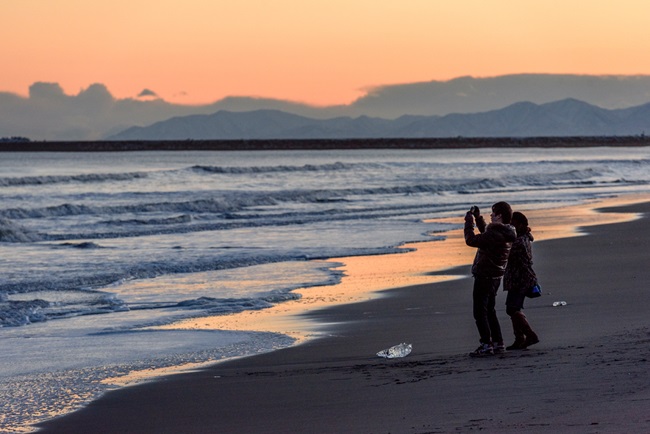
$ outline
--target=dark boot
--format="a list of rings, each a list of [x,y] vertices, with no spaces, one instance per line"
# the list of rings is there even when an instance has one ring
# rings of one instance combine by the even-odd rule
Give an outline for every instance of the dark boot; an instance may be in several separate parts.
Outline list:
[[[520,318],[521,323],[521,328],[525,336],[524,346],[527,347],[538,343],[539,339],[536,333],[532,329],[529,324],[526,317],[523,312],[516,312]]]
[[[511,317],[511,318],[515,339],[514,343],[506,348],[507,351],[525,349],[526,347],[525,343],[526,339],[522,326],[522,322],[519,315],[517,315],[521,312],[515,312]]]

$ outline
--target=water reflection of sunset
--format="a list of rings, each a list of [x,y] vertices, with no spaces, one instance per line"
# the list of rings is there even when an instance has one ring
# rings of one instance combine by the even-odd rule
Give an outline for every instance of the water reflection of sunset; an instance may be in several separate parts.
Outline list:
[[[319,335],[319,326],[300,316],[306,312],[340,304],[360,302],[381,296],[382,290],[437,282],[462,277],[454,274],[445,274],[444,270],[472,263],[475,251],[465,245],[462,228],[446,233],[445,241],[435,241],[404,245],[405,249],[414,249],[406,253],[372,256],[363,256],[333,259],[329,261],[342,263],[341,269],[345,274],[340,284],[297,290],[303,298],[278,304],[268,309],[243,312],[231,315],[192,319],[162,327],[166,329],[204,329],[265,331],[286,334],[301,342]],[[607,199],[601,202],[592,202],[577,206],[546,209],[521,209],[528,217],[537,241],[576,236],[590,226],[617,223],[637,219],[636,214],[598,212],[597,209],[647,201],[647,197],[632,197]],[[461,224],[461,216],[457,218],[441,219],[435,221]]]

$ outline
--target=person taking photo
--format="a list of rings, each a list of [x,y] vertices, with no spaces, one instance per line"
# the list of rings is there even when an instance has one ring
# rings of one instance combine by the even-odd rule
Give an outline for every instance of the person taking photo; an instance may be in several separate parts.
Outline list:
[[[505,347],[495,308],[495,302],[501,280],[504,275],[511,247],[516,238],[516,230],[510,223],[512,216],[512,207],[506,202],[499,202],[494,204],[490,215],[491,223],[487,225],[477,206],[473,206],[466,214],[464,228],[465,241],[468,246],[477,248],[471,271],[474,278],[473,293],[473,314],[480,337],[480,346],[469,355],[479,357],[505,351]],[[475,225],[479,232],[475,234]]]

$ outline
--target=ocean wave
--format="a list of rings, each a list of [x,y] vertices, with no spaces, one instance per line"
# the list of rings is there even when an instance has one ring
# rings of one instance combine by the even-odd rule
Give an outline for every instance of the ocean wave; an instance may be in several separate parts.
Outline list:
[[[40,289],[33,292],[8,294],[3,291],[3,296],[0,300],[0,327],[13,327],[51,320],[85,315],[100,314],[125,311],[129,310],[125,303],[112,294],[95,291],[63,289],[59,291],[55,290]]]
[[[23,282],[22,287],[6,285],[0,286],[0,327],[11,327],[22,326],[37,322],[116,312],[136,311],[173,310],[171,317],[178,319],[179,315],[185,317],[193,317],[207,314],[216,315],[228,314],[248,310],[261,310],[286,301],[300,299],[301,295],[292,291],[299,288],[337,284],[344,274],[339,270],[333,269],[337,264],[320,267],[326,273],[317,279],[303,280],[296,280],[291,283],[286,282],[282,287],[248,297],[219,298],[206,296],[179,301],[136,301],[127,303],[118,296],[113,288],[133,279],[139,280],[145,277],[143,273],[136,277],[123,278],[111,284],[104,285],[97,289],[71,288],[83,282],[54,280]],[[190,271],[212,270],[216,267],[212,259],[202,264],[187,265],[178,267],[172,262],[166,263],[157,263],[155,267],[142,263],[141,268],[148,268],[147,278],[165,274],[183,274]],[[255,264],[245,263],[240,261],[231,263],[233,267],[275,262],[288,258],[277,257],[265,257],[266,261],[258,259]],[[221,263],[215,268],[226,268],[225,264]],[[163,312],[163,318],[171,314]],[[88,283],[87,276],[83,283]]]
[[[0,177],[0,187],[30,186],[39,185],[55,184],[79,182],[82,183],[97,183],[111,181],[130,181],[135,179],[146,178],[149,174],[146,172],[133,172],[129,173],[116,173],[94,174],[66,175],[60,175],[20,177]]]
[[[192,311],[200,310],[202,314],[227,314],[239,312],[246,310],[261,310],[283,301],[299,299],[301,295],[290,292],[286,292],[259,298],[221,298],[201,297],[176,303],[170,303],[166,302],[158,303],[136,304],[129,306],[122,301],[108,294],[91,298],[83,296],[83,291],[77,291],[80,295],[79,300],[66,302],[46,300],[39,298],[27,300],[7,300],[7,295],[3,294],[4,301],[0,301],[0,327],[18,327],[40,322],[82,316],[104,314],[115,312],[177,308]],[[48,291],[38,291],[39,297],[44,293],[47,298]],[[66,290],[61,292],[71,293],[75,291]],[[49,291],[51,295],[58,291]],[[187,316],[193,316],[189,312]]]
[[[201,297],[195,299],[187,300],[177,303],[176,307],[187,308],[193,310],[200,310],[208,314],[219,315],[235,313],[247,310],[261,310],[271,307],[275,304],[291,300],[297,300],[301,298],[301,295],[293,292],[279,292],[273,295],[257,298],[223,298]]]
[[[17,243],[23,243],[43,240],[42,236],[31,231],[15,223],[8,219],[0,218],[0,242]]]
[[[230,269],[280,262],[303,261],[311,259],[321,259],[323,256],[311,257],[301,253],[291,254],[274,253],[254,255],[248,252],[243,253],[216,260],[213,256],[209,256],[182,261],[173,256],[165,260],[153,258],[143,258],[143,261],[123,267],[104,268],[93,270],[92,274],[73,277],[67,276],[30,279],[27,275],[23,280],[16,282],[8,282],[0,284],[0,293],[13,294],[25,294],[46,291],[58,292],[78,289],[88,293],[97,288],[106,288],[127,280],[146,279],[160,276]],[[363,254],[364,250],[359,250],[358,254]]]
[[[92,242],[81,242],[77,243],[62,243],[61,246],[66,247],[70,247],[80,249],[99,249],[104,248],[100,245]]]
[[[183,215],[166,218],[138,219],[112,220],[100,222],[100,224],[114,225],[118,226],[129,225],[172,225],[190,223],[192,220],[192,216],[187,214],[183,214]]]
[[[191,167],[192,170],[202,172],[222,174],[243,174],[266,173],[289,172],[309,172],[328,171],[349,170],[355,167],[353,164],[346,164],[339,162],[330,164],[314,165],[308,164],[301,166],[287,166],[283,165],[279,166],[264,166],[242,167],[232,167],[210,166],[197,165]]]
[[[217,197],[175,202],[171,201],[105,206],[69,203],[41,208],[13,208],[0,210],[0,217],[12,219],[42,218],[87,215],[103,215],[138,214],[167,212],[176,212],[184,215],[174,218],[186,223],[190,220],[190,214],[214,214],[234,212],[253,207],[270,206],[280,203],[318,203],[347,201],[349,196],[370,196],[396,194],[440,193],[489,190],[510,185],[531,186],[550,186],[558,180],[569,181],[582,181],[600,175],[595,169],[586,169],[555,173],[533,174],[525,176],[460,180],[448,180],[425,183],[379,187],[306,190],[283,190],[271,192],[258,192],[222,193]],[[174,223],[173,219],[168,222],[166,218],[160,221],[143,219],[130,220],[130,222],[141,224],[165,224]]]
[[[249,206],[272,205],[278,202],[267,194],[259,193],[253,194],[227,195],[221,198],[211,199],[203,199],[175,202],[170,201],[108,206],[86,205],[69,203],[41,208],[13,208],[0,211],[0,216],[9,219],[19,219],[42,218],[89,215],[105,215],[136,214],[162,212],[197,213],[220,213],[243,208]]]
[[[187,317],[207,315],[222,315],[236,313],[248,310],[262,310],[281,302],[300,299],[302,295],[292,292],[279,291],[274,294],[257,298],[223,298],[201,297],[175,303],[165,302],[153,302],[129,305],[109,294],[93,299],[79,300],[75,302],[56,302],[44,300],[39,298],[28,300],[10,300],[0,301],[0,327],[19,327],[35,323],[81,316],[100,315],[116,312],[164,310],[175,309],[174,318],[180,315]],[[188,311],[185,315],[181,314],[182,311]],[[80,295],[84,291],[78,291]],[[73,292],[66,290],[62,292]]]
[[[32,323],[46,321],[46,316],[42,309],[48,307],[49,303],[43,300],[35,299],[37,300],[23,301],[10,301],[0,302],[0,327],[20,326]]]
[[[604,159],[598,158],[593,161],[594,165],[603,166],[607,166],[625,164],[639,165],[640,166],[650,165],[650,159],[643,158],[635,159]],[[573,160],[546,160],[542,159],[530,164],[535,166],[546,165],[558,166],[561,165],[574,165],[576,162]],[[589,160],[586,161],[588,165]]]
[[[436,205],[421,202],[377,207],[374,197],[385,195],[436,195],[452,193],[465,195],[486,192],[498,193],[517,192],[563,188],[580,188],[597,185],[616,185],[648,183],[642,180],[629,181],[592,168],[554,172],[547,172],[489,178],[440,180],[435,182],[387,186],[309,190],[288,189],[270,192],[251,191],[238,193],[222,192],[218,197],[204,198],[177,202],[173,201],[111,205],[90,205],[69,203],[41,208],[15,208],[0,210],[0,241],[13,242],[58,241],[73,239],[101,239],[212,231],[254,227],[296,225],[329,221],[398,216]],[[75,232],[58,226],[55,233],[35,233],[20,226],[10,220],[66,217],[83,215],[100,217],[92,225]],[[285,204],[292,209],[299,203],[301,210],[272,212],[272,207]],[[319,204],[312,210],[306,209],[302,204]],[[322,205],[328,203],[337,204],[325,210]],[[364,206],[353,206],[363,202]],[[179,214],[170,216],[164,214]],[[341,205],[347,203],[352,206]]]

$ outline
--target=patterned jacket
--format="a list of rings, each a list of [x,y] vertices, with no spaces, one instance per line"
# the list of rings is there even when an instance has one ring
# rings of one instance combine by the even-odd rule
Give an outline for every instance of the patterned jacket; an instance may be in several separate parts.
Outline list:
[[[505,272],[503,285],[505,291],[516,291],[522,294],[527,293],[529,289],[537,283],[537,278],[533,269],[532,244],[534,238],[530,232],[528,232],[517,237],[516,241],[513,243]]]
[[[486,226],[484,218],[480,215],[476,220],[476,225],[479,230],[479,234],[474,233],[473,216],[468,212],[465,219],[464,233],[466,244],[471,247],[477,247],[478,249],[472,267],[472,273],[475,277],[496,278],[500,278],[504,275],[511,247],[516,238],[516,231],[514,227],[510,225],[498,223],[492,223]]]

